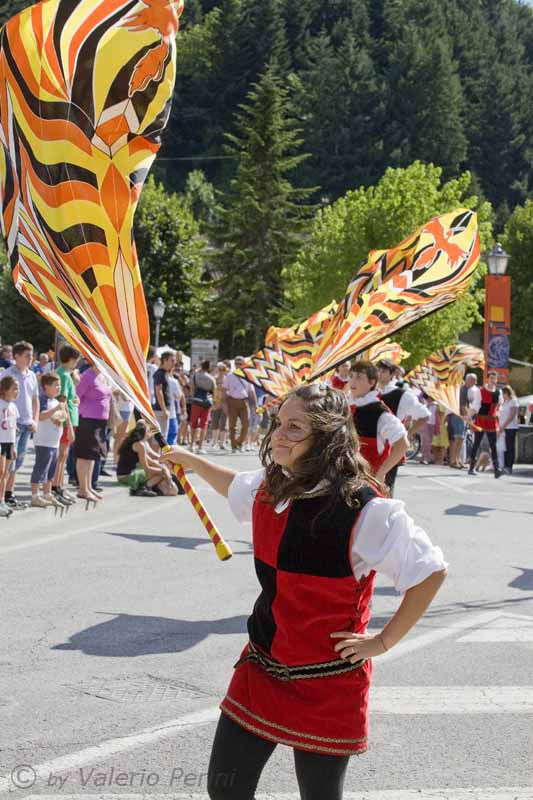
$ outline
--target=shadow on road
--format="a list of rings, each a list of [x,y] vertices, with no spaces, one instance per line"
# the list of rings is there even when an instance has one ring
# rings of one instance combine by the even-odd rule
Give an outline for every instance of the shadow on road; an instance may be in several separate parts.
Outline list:
[[[210,635],[241,634],[246,632],[247,616],[237,616],[213,620],[196,621],[124,614],[116,614],[113,618],[79,632],[70,637],[68,642],[55,645],[52,650],[80,651],[87,655],[111,657],[128,657],[183,652],[193,647]]]
[[[527,515],[533,514],[533,511],[509,509],[505,509],[493,507],[486,507],[464,504],[459,504],[449,508],[444,511],[445,515],[457,516],[478,517],[484,512],[498,511],[510,514]]]
[[[173,536],[147,535],[119,533],[108,531],[103,531],[105,535],[114,536],[141,543],[158,544],[165,544],[169,547],[190,550],[195,550],[211,543],[207,534],[201,538]],[[251,555],[253,551],[251,542],[236,540],[227,540],[233,544],[233,542],[245,545],[247,549],[235,551],[232,547],[233,555]]]
[[[509,587],[514,588],[525,591],[533,591],[533,569],[524,568],[518,567],[513,566],[513,570],[514,569],[520,570],[522,574],[513,579],[513,581],[508,584]]]

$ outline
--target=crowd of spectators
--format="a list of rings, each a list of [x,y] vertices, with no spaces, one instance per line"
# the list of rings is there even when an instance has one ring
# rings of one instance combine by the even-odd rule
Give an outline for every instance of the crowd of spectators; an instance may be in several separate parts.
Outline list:
[[[137,496],[174,495],[182,490],[168,468],[159,461],[160,451],[152,429],[139,419],[132,400],[113,388],[96,364],[80,358],[80,353],[68,344],[60,347],[56,360],[53,350],[35,357],[32,345],[24,341],[0,347],[0,516],[8,517],[13,510],[26,505],[16,495],[17,476],[25,460],[29,443],[33,439],[34,461],[31,473],[31,506],[39,508],[70,506],[79,498],[99,504],[103,498],[100,476],[114,476]],[[182,352],[168,349],[159,356],[151,346],[146,364],[148,388],[154,415],[168,444],[178,443],[200,454],[222,455],[257,451],[275,408],[266,402],[265,394],[234,372],[245,362],[241,355],[212,364],[206,360],[187,372]],[[495,374],[489,373],[487,385],[478,387],[476,374],[467,374],[461,389],[461,415],[452,414],[433,400],[417,391],[418,402],[427,407],[427,415],[413,414],[407,402],[412,392],[403,393],[399,407],[393,410],[398,419],[407,423],[410,434],[417,433],[421,443],[419,460],[424,464],[448,465],[455,470],[470,466],[470,472],[487,467],[489,450],[497,478],[503,470],[512,474],[520,406],[510,385],[498,390]],[[401,368],[384,361],[377,365],[377,396],[385,398],[404,382]],[[476,429],[475,420],[486,397],[493,401],[495,421],[490,430]],[[333,386],[351,394],[350,362],[340,365],[331,381]]]
[[[32,344],[23,341],[0,348],[0,516],[7,517],[15,510],[29,505],[17,497],[16,485],[30,445],[33,440],[34,461],[31,473],[31,506],[38,508],[70,506],[79,498],[96,504],[104,499],[100,476],[115,477],[119,483],[129,486],[131,493],[141,496],[174,495],[181,489],[167,466],[161,464],[153,430],[139,419],[131,400],[112,387],[97,365],[81,358],[76,348],[66,345],[60,347],[56,362],[54,352],[41,353],[36,359]],[[182,352],[169,350],[158,357],[155,348],[150,348],[147,364],[147,379],[153,411],[163,434],[169,444],[179,443],[199,453],[223,454],[228,451],[228,432],[232,453],[258,450],[261,434],[268,426],[269,411],[264,404],[264,395],[232,372],[244,359],[220,361],[213,367],[207,360],[188,372],[184,368]]]

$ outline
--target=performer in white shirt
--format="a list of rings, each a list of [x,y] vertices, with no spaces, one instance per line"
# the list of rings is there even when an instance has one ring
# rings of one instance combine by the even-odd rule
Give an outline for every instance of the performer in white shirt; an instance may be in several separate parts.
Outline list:
[[[361,454],[367,459],[378,482],[387,484],[391,496],[393,495],[397,466],[404,457],[408,447],[407,431],[402,423],[381,400],[377,387],[377,369],[371,362],[362,360],[354,363],[351,370],[351,408],[355,426],[360,440]]]

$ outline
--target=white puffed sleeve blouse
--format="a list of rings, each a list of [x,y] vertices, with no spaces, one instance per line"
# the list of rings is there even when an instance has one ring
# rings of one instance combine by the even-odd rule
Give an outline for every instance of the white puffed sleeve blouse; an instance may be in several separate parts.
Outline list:
[[[395,499],[375,498],[365,505],[355,524],[352,540],[351,560],[354,576],[359,580],[373,570],[384,575],[391,580],[398,592],[402,593],[423,581],[434,572],[444,570],[447,566],[440,548],[432,544],[426,532],[415,523],[405,510],[404,503]],[[254,498],[264,478],[264,468],[256,471],[237,473],[229,488],[228,495],[230,507],[237,520],[243,523],[251,522]],[[282,513],[288,505],[288,500],[276,506],[276,513]]]

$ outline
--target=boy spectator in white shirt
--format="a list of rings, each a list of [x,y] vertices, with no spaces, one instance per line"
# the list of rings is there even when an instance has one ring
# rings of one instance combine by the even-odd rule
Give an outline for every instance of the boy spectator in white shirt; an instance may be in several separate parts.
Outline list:
[[[65,403],[58,401],[61,385],[59,376],[54,371],[42,375],[41,384],[43,393],[40,400],[39,426],[34,436],[35,454],[35,462],[31,477],[32,500],[31,506],[43,508],[49,506],[63,507],[63,503],[52,494],[52,484],[57,464],[59,446],[63,428],[63,423],[67,418]],[[43,494],[39,495],[39,488],[42,484]]]
[[[18,412],[15,402],[19,392],[18,382],[13,376],[5,376],[0,379],[0,517],[8,517],[13,511],[5,503],[5,492],[10,466],[16,455],[15,445],[16,441]]]
[[[16,471],[20,469],[23,463],[30,436],[37,430],[39,413],[39,391],[37,378],[30,368],[33,358],[33,348],[31,344],[21,340],[13,346],[13,356],[16,363],[9,368],[2,375],[10,375],[17,380],[19,387],[19,392],[16,403],[19,415],[17,423],[16,454],[16,459],[12,464],[6,487],[5,498],[6,504],[12,508],[21,505],[14,495],[14,488],[16,477]]]

